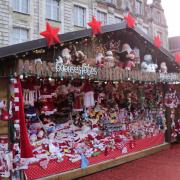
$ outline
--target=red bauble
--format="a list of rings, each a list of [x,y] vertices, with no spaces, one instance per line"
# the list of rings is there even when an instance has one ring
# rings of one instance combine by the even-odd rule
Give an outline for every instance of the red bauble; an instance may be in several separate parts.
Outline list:
[[[154,45],[159,48],[161,47],[161,40],[159,35],[158,35],[154,37]]]
[[[129,12],[128,15],[124,17],[125,20],[128,27],[130,28],[134,28],[135,26],[135,20],[131,15]]]
[[[102,31],[101,32],[101,27],[102,23],[99,21],[97,21],[95,15],[94,17],[93,15],[92,20],[91,22],[88,22],[88,24],[92,29],[93,36],[94,35],[98,34],[96,33],[101,33]]]
[[[54,43],[60,43],[60,40],[58,36],[58,32],[60,31],[60,28],[53,28],[47,21],[46,26],[46,31],[41,32],[40,35],[44,36],[47,40],[48,44],[48,48],[49,47]]]

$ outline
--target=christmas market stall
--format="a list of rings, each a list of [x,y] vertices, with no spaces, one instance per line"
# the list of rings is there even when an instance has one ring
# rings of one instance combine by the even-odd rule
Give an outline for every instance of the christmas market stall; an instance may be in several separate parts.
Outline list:
[[[153,40],[135,26],[125,17],[126,21],[120,24],[109,25],[101,27],[101,23],[94,18],[88,25],[93,29],[89,29],[57,35],[59,28],[52,28],[47,22],[47,30],[41,33],[45,38],[1,48],[0,53],[0,113],[0,177],[12,177],[31,180],[35,179],[56,178],[72,179],[92,173],[151,154],[168,147],[170,142],[174,141],[180,132],[179,98],[180,68],[178,64],[167,50],[162,47],[158,36]]]

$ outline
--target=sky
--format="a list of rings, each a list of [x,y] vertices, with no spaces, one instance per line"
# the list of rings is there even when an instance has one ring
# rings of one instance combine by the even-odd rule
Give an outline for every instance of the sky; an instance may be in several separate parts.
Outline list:
[[[180,17],[180,0],[161,0],[163,8],[164,9],[167,22],[168,27],[169,37],[176,36],[180,36],[180,22],[178,18]],[[150,3],[154,0],[148,0],[148,3]]]
[[[180,0],[161,0],[163,8],[164,8],[166,18],[168,26],[169,37],[176,36],[180,36],[180,19],[179,21],[180,13]]]

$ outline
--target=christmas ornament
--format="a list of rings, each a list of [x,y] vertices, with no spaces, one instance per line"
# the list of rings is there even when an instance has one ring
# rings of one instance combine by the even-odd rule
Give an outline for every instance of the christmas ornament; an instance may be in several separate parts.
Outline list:
[[[97,21],[95,15],[94,17],[93,15],[92,20],[91,22],[88,22],[88,24],[92,29],[93,36],[94,35],[98,34],[96,33],[101,33],[102,31],[101,32],[101,27],[102,23],[99,21]]]
[[[134,28],[135,26],[135,20],[131,15],[129,12],[128,15],[124,17],[125,20],[128,27],[130,28]]]
[[[154,37],[154,45],[159,48],[161,47],[161,40],[159,35],[158,35]]]
[[[60,40],[58,36],[58,31],[59,33],[60,28],[53,28],[47,21],[46,26],[46,31],[41,32],[40,35],[44,36],[47,40],[48,44],[48,48],[49,47],[54,43],[60,43]]]

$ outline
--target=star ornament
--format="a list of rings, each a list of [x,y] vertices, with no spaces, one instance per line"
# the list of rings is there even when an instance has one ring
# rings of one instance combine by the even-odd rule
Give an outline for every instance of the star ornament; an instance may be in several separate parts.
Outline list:
[[[176,54],[175,55],[175,62],[180,65],[180,54],[178,53]]]
[[[161,47],[161,40],[159,35],[158,35],[154,37],[154,45],[159,48]]]
[[[49,48],[52,44],[56,43],[60,43],[60,40],[58,36],[58,32],[60,31],[60,28],[56,28],[52,27],[47,21],[46,26],[46,31],[41,32],[40,35],[45,37],[47,41],[48,45]]]
[[[135,26],[135,20],[131,15],[129,12],[128,15],[124,17],[125,20],[128,27],[130,28],[134,28]]]
[[[97,22],[95,15],[94,17],[93,15],[92,20],[91,22],[88,22],[88,24],[92,29],[93,36],[94,35],[98,34],[96,33],[101,33],[102,32],[101,29],[102,22],[98,21]]]

